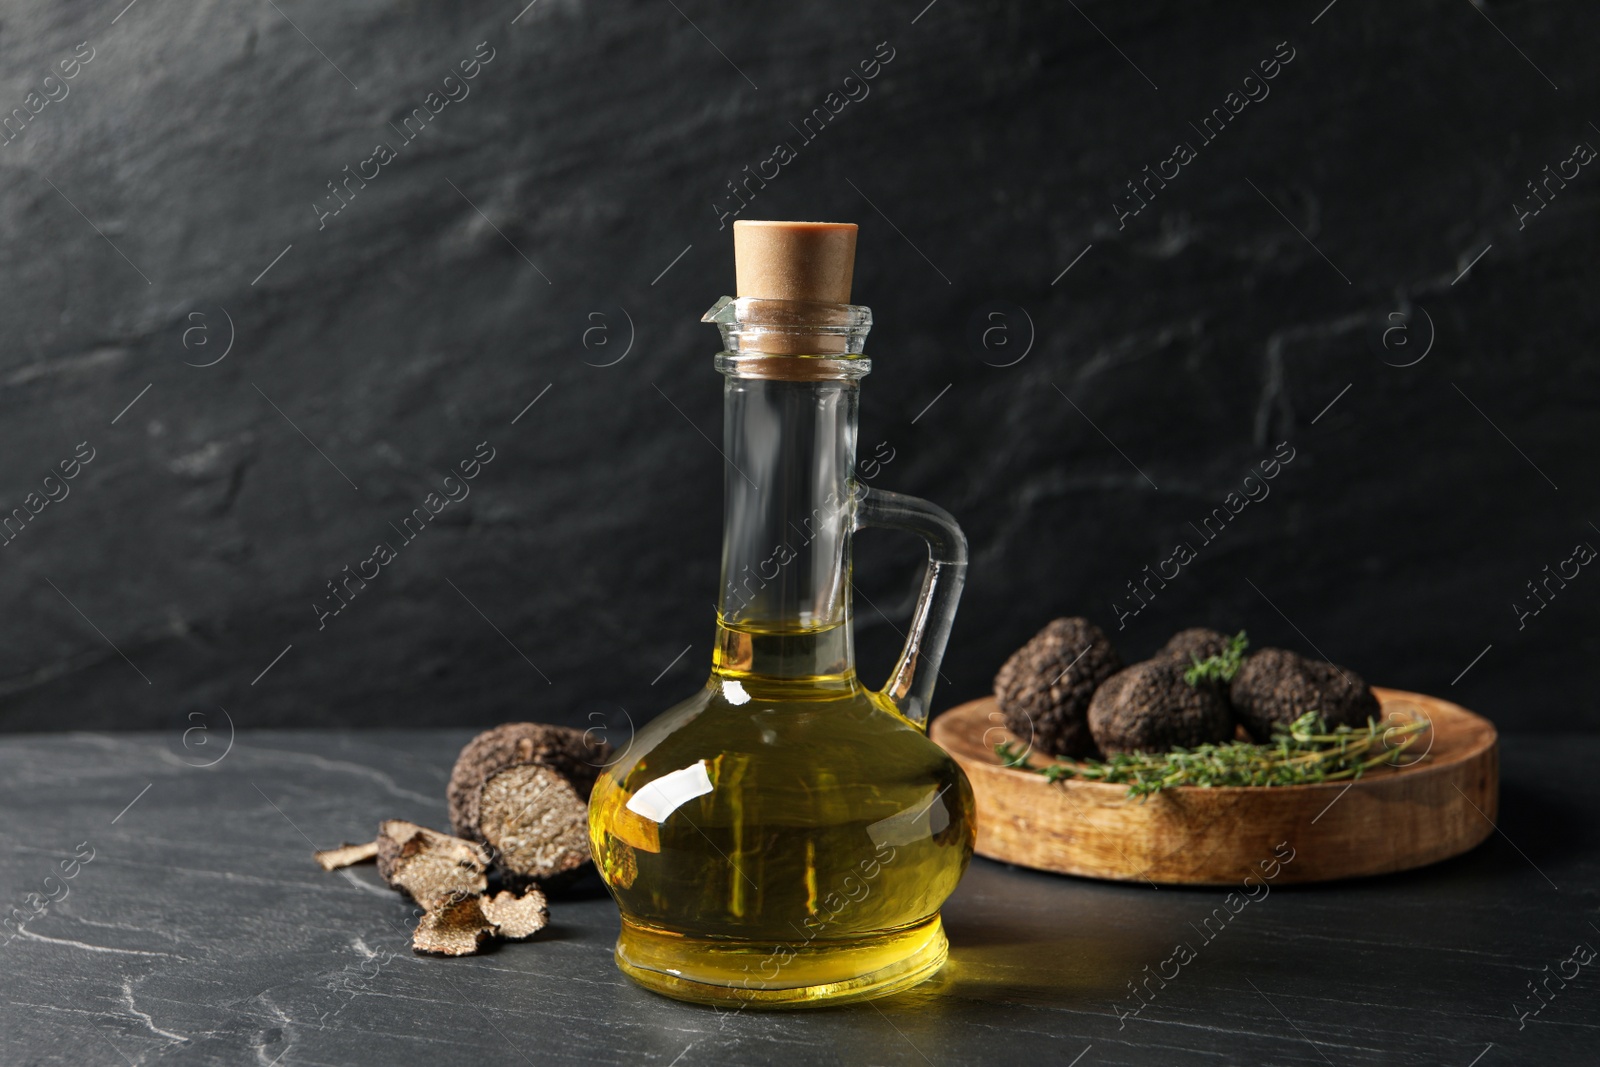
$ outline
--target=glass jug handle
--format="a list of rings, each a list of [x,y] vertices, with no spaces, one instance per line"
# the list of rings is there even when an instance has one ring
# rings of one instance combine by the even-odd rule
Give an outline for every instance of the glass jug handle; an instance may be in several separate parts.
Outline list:
[[[928,564],[903,651],[882,693],[909,721],[926,729],[933,691],[965,579],[968,557],[966,537],[952,516],[941,507],[913,496],[858,486],[853,528],[879,527],[906,530],[922,535],[928,545]]]

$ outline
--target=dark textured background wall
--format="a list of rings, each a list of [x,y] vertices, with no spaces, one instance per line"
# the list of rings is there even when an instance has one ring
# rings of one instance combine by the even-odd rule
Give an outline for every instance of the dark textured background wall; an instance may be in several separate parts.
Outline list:
[[[979,695],[1006,654],[1055,614],[1090,614],[1138,657],[1183,625],[1209,623],[1332,657],[1379,683],[1449,695],[1515,730],[1595,727],[1600,575],[1584,569],[1537,615],[1525,584],[1600,538],[1595,494],[1597,168],[1585,165],[1539,209],[1525,185],[1599,140],[1592,54],[1600,15],[1583,3],[996,3],[747,5],[699,0],[612,3],[228,2],[12,3],[0,24],[0,108],[32,108],[62,88],[0,150],[4,350],[0,376],[0,505],[16,508],[84,441],[95,458],[0,551],[0,727],[179,727],[222,706],[238,724],[482,724],[513,718],[645,720],[698,684],[709,654],[721,508],[716,334],[697,317],[732,284],[727,184],[787,140],[799,150],[742,216],[860,221],[857,297],[877,314],[863,404],[862,453],[894,452],[872,484],[934,498],[964,521],[975,557],[940,702]],[[918,570],[915,543],[870,532],[858,542],[858,638],[865,672],[880,678],[896,650]],[[354,565],[483,441],[495,454],[470,489],[324,629],[313,607],[342,566]],[[1296,457],[1212,544],[1190,530],[1283,441]],[[1208,144],[1194,128],[1283,43],[1294,59]],[[1184,539],[1198,556],[1119,632],[1127,585]],[[794,129],[866,59],[894,56],[811,142]],[[400,122],[474,53],[493,58],[413,141]],[[1197,154],[1137,215],[1125,185],[1181,142]],[[395,154],[335,216],[328,187],[383,143]],[[83,41],[94,54],[69,82],[42,80]]]

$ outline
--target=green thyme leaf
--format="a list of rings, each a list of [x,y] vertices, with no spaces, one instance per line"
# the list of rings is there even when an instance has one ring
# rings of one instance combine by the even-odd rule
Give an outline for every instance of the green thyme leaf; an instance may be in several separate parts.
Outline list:
[[[1190,653],[1192,664],[1185,672],[1184,679],[1191,687],[1195,687],[1202,681],[1230,683],[1241,667],[1249,642],[1246,632],[1241,630],[1231,639],[1228,647],[1225,651],[1202,660]]]
[[[994,747],[1003,765],[1040,774],[1053,783],[1068,779],[1127,784],[1127,796],[1143,798],[1174,786],[1271,786],[1303,784],[1361,778],[1366,770],[1384,763],[1394,764],[1431,726],[1425,719],[1407,720],[1397,725],[1381,726],[1370,718],[1365,728],[1341,726],[1331,730],[1317,712],[1307,712],[1288,727],[1275,726],[1273,740],[1266,745],[1239,741],[1175,749],[1164,753],[1131,753],[1114,755],[1105,760],[1056,760],[1039,766],[1030,763],[1030,752],[1006,741]],[[1234,644],[1242,650],[1242,633]]]

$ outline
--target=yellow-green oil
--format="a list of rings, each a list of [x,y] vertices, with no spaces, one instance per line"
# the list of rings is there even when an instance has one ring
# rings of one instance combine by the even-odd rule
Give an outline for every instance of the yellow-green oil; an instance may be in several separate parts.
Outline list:
[[[961,769],[883,696],[860,685],[850,664],[848,623],[824,630],[771,632],[722,626],[707,687],[651,722],[597,782],[591,803],[590,836],[596,862],[623,914],[616,959],[624,972],[651,989],[682,999],[711,1003],[788,1007],[878,996],[919,983],[939,969],[948,950],[937,912],[970,861],[974,836],[972,792]]]

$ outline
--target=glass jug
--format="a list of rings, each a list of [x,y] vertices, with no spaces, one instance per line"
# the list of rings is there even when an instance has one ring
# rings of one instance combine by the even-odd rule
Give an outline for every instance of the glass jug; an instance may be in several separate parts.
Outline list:
[[[971,788],[959,766],[925,736],[931,696],[966,572],[966,539],[948,512],[917,498],[866,488],[854,479],[859,381],[871,368],[861,351],[872,319],[866,306],[723,297],[704,317],[723,333],[716,367],[725,377],[725,525],[721,591],[712,666],[704,688],[644,726],[620,760],[603,772],[591,797],[589,827],[593,856],[622,913],[616,959],[623,972],[658,993],[702,1003],[790,1007],[880,996],[912,986],[936,973],[948,953],[938,911],[970,861],[975,834]],[[852,635],[851,535],[868,525],[912,530],[927,541],[929,562],[904,651],[882,691],[868,689],[856,676]]]

